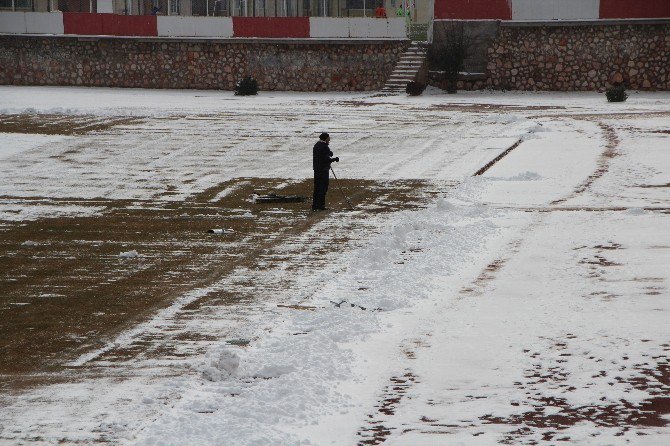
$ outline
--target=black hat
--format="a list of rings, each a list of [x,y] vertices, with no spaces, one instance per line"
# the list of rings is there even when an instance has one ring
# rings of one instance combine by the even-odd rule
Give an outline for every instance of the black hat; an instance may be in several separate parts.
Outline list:
[[[325,133],[320,134],[319,139],[323,141],[327,140],[329,138],[329,134],[324,132]]]

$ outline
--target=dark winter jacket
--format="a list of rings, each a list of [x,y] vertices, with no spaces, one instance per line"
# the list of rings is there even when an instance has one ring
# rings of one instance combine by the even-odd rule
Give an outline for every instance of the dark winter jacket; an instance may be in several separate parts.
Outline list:
[[[313,171],[328,171],[333,160],[332,156],[333,152],[329,148],[328,144],[325,142],[320,140],[313,146]]]

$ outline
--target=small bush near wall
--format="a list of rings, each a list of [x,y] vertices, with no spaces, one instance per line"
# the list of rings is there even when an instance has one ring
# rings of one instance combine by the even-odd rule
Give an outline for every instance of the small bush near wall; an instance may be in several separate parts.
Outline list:
[[[610,88],[605,92],[608,102],[625,102],[628,97],[624,86],[620,84]]]
[[[235,87],[235,95],[245,96],[246,95],[257,95],[258,91],[258,84],[256,80],[251,76],[247,75],[242,80],[238,81]]]
[[[419,82],[412,81],[407,84],[406,89],[406,93],[410,95],[411,96],[418,96],[422,94],[426,88],[426,84]]]

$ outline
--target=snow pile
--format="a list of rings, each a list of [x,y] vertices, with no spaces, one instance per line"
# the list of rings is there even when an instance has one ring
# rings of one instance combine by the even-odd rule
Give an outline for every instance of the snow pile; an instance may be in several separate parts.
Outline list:
[[[491,238],[501,231],[489,219],[500,212],[460,200],[441,199],[427,210],[402,212],[390,217],[388,234],[375,237],[364,247],[351,255],[346,270],[330,278],[309,301],[319,311],[291,311],[272,323],[273,331],[246,347],[213,349],[195,369],[204,377],[202,383],[194,383],[178,404],[141,433],[134,444],[147,445],[171,439],[173,445],[186,440],[185,433],[198,444],[324,444],[315,439],[309,440],[298,432],[311,429],[315,420],[358,415],[375,396],[375,388],[366,388],[367,373],[359,376],[360,367],[385,370],[379,360],[393,348],[399,334],[394,321],[403,311],[428,304],[442,279],[469,265],[467,260]],[[363,347],[376,353],[367,359],[357,353]],[[217,414],[214,418],[202,418],[203,411]],[[355,423],[349,423],[346,429],[356,429]],[[461,187],[465,191],[471,188],[469,183]]]
[[[542,179],[542,176],[535,172],[527,171],[524,172],[510,178],[509,179],[509,180],[514,181],[536,181]]]
[[[120,258],[135,258],[139,257],[139,253],[135,250],[130,250],[132,251],[121,252],[119,255]]]
[[[487,176],[486,178],[492,181],[536,181],[544,179],[540,174],[530,171],[525,171],[520,173],[513,176],[507,177],[499,177]]]
[[[643,208],[639,207],[632,207],[627,210],[627,213],[630,215],[643,215],[648,212]]]
[[[220,381],[225,378],[235,375],[240,365],[240,359],[236,352],[224,348],[222,351],[216,353],[207,366],[202,367],[201,371],[204,378],[210,381]]]
[[[101,214],[107,208],[100,206],[83,206],[64,203],[60,204],[26,203],[21,203],[12,200],[0,202],[0,221],[3,220],[13,222],[32,221],[44,218],[61,217],[83,217]]]

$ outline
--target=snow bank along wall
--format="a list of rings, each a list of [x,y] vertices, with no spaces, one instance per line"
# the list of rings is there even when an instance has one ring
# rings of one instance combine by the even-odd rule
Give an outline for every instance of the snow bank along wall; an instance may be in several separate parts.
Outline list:
[[[464,71],[468,72],[459,83],[460,89],[503,89],[518,90],[595,91],[609,87],[614,79],[622,79],[629,88],[644,90],[670,90],[670,0],[522,0],[435,0],[432,40],[437,43],[448,38],[448,29],[462,25],[469,41],[469,56],[466,61]],[[440,85],[439,76],[434,72],[431,77],[432,84]]]
[[[232,90],[236,82],[247,74],[254,76],[263,90],[329,91],[374,90],[381,88],[402,53],[410,43],[406,40],[369,40],[355,41],[306,39],[302,40],[241,39],[186,39],[107,37],[0,35],[0,84],[27,85],[69,85],[150,88],[183,88]]]

